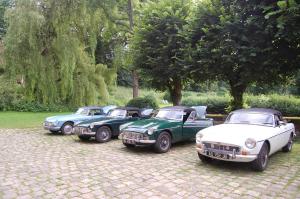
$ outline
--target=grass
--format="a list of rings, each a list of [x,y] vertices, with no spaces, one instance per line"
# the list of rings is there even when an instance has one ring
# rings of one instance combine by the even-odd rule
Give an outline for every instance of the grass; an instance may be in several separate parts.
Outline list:
[[[67,113],[43,113],[45,112],[40,113],[22,112],[0,112],[0,128],[32,128],[41,127],[43,122],[46,117],[57,115],[65,114]]]

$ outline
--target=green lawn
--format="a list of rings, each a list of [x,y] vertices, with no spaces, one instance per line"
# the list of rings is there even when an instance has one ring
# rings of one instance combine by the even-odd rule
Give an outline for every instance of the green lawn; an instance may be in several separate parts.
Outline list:
[[[41,127],[43,122],[46,117],[57,115],[65,114],[67,113],[38,113],[20,112],[0,112],[0,128],[28,128]]]

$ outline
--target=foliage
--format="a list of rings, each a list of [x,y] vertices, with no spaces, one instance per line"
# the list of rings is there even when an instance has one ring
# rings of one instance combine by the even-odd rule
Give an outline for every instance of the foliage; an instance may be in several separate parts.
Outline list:
[[[44,0],[45,1],[23,0],[16,0],[14,8],[8,10],[7,17],[9,25],[5,39],[5,51],[7,68],[6,68],[12,79],[20,79],[24,80],[24,85],[26,101],[36,101],[43,104],[63,103],[77,106],[97,103],[108,99],[107,85],[111,84],[114,77],[114,70],[110,70],[104,64],[95,64],[95,56],[94,56],[98,34],[105,34],[103,26],[106,24],[106,18],[102,7],[97,7],[90,1],[78,1],[74,0],[68,1]]]
[[[132,107],[145,108],[150,108],[157,109],[159,107],[157,101],[154,96],[146,95],[148,96],[134,98],[129,101],[126,106]]]
[[[284,116],[296,116],[300,115],[300,98],[292,96],[287,96],[275,94],[269,95],[249,95],[248,93],[245,97],[245,106],[249,108],[253,107],[258,108],[270,108],[278,110],[282,112]],[[198,96],[193,95],[188,97],[184,97],[182,103],[183,105],[192,106],[200,105],[204,105],[208,106],[208,113],[220,114],[224,114],[230,112],[227,108],[229,106],[231,98],[227,95],[219,96],[211,94],[202,94]]]
[[[1,41],[6,32],[7,25],[5,21],[4,14],[6,9],[11,6],[12,2],[12,0],[1,0],[0,3],[0,39]]]
[[[189,71],[185,70],[184,53],[184,49],[187,42],[186,38],[184,34],[185,26],[187,25],[190,12],[190,6],[189,1],[183,0],[165,0],[167,1],[150,2],[143,10],[140,24],[136,27],[132,43],[135,55],[134,60],[135,65],[141,70],[143,76],[149,79],[150,85],[154,88],[162,91],[169,90],[173,104],[178,105],[181,100],[181,90],[188,80]]]
[[[192,32],[191,36],[193,53],[193,67],[189,70],[196,71],[195,76],[203,76],[203,71],[207,78],[216,78],[228,82],[233,99],[231,105],[232,110],[243,106],[243,95],[247,87],[251,84],[255,82],[266,84],[271,84],[277,81],[282,81],[296,68],[293,59],[296,54],[286,55],[282,55],[289,53],[289,49],[285,42],[278,42],[276,35],[278,29],[276,24],[266,20],[266,9],[274,11],[279,10],[275,1],[241,1],[233,0],[229,1],[215,0],[209,0],[201,2],[197,9],[195,19],[192,26]]]

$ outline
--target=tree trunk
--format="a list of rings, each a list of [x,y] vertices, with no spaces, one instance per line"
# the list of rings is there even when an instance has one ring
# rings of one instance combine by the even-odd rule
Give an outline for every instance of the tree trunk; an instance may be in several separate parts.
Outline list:
[[[246,89],[246,85],[238,83],[233,83],[235,82],[230,81],[230,93],[233,98],[230,103],[230,111],[243,108],[243,95]]]
[[[139,96],[139,77],[137,72],[134,68],[132,71],[133,87],[133,98],[135,98]],[[128,14],[130,26],[130,32],[132,33],[134,25],[133,14],[133,7],[132,0],[128,0]]]
[[[181,104],[182,95],[181,90],[182,92],[182,85],[180,80],[176,80],[175,82],[174,80],[174,85],[170,86],[169,89],[171,99],[174,106],[177,106]]]
[[[138,74],[136,70],[132,70],[133,88],[133,98],[135,98],[139,96],[139,79]]]

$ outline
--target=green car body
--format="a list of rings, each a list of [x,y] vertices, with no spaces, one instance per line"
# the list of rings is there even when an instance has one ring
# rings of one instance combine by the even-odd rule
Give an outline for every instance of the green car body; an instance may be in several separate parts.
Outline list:
[[[188,140],[195,139],[196,133],[205,128],[213,125],[213,120],[211,119],[205,118],[206,112],[206,106],[191,107],[177,106],[172,107],[168,107],[160,109],[155,117],[149,119],[137,121],[125,124],[121,126],[121,134],[119,135],[119,139],[122,139],[124,145],[130,147],[128,146],[149,145],[154,145],[158,152],[167,152],[169,149],[172,143]],[[159,142],[168,142],[165,147],[159,148]],[[165,113],[166,117],[162,117]]]
[[[118,136],[120,132],[119,129],[122,124],[139,120],[148,118],[150,117],[148,114],[152,113],[152,109],[142,109],[131,107],[118,107],[110,112],[107,117],[104,117],[87,121],[77,124],[74,128],[74,134],[78,135],[80,139],[84,140],[88,140],[92,137],[95,137],[97,142],[106,142],[110,140],[113,136]],[[117,115],[119,111],[123,115]]]

